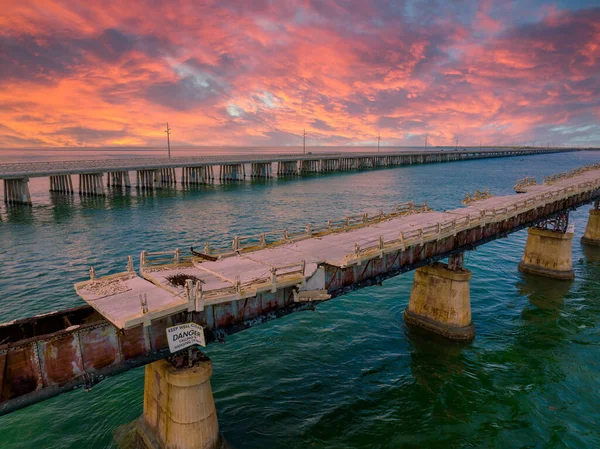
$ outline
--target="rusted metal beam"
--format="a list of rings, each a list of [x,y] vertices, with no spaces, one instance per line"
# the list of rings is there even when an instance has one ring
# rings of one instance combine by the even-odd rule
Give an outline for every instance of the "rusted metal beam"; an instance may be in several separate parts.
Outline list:
[[[234,302],[207,306],[203,312],[181,312],[153,322],[150,327],[145,328],[141,325],[123,332],[101,317],[91,322],[76,325],[0,346],[0,364],[3,359],[6,366],[0,379],[0,416],[68,391],[81,387],[88,388],[106,378],[165,357],[169,355],[165,332],[166,328],[180,323],[192,321],[204,326],[207,343],[224,340],[226,336],[283,316],[298,310],[311,309],[312,303],[294,303],[291,288],[272,293],[268,292],[249,299],[239,306]],[[97,317],[95,311],[88,306],[52,313],[50,317],[62,322],[62,317],[88,313],[90,317]],[[4,326],[5,334],[18,335],[20,327],[36,327],[36,317]],[[42,321],[48,317],[39,317]]]

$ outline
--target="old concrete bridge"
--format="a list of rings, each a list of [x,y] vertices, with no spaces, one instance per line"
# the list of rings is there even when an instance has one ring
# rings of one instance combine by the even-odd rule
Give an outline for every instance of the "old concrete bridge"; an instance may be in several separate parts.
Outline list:
[[[427,205],[401,204],[375,215],[360,214],[329,221],[320,225],[308,224],[302,229],[272,231],[250,236],[237,236],[229,243],[198,248],[193,253],[176,249],[157,253],[141,252],[139,273],[135,272],[131,256],[123,273],[98,278],[92,267],[89,280],[75,285],[75,290],[89,305],[0,325],[0,415],[79,387],[89,387],[112,375],[146,364],[144,412],[138,423],[139,435],[150,448],[214,448],[219,438],[217,417],[210,387],[211,362],[199,353],[169,357],[166,329],[176,324],[191,323],[201,325],[207,343],[296,311],[312,308],[318,303],[362,287],[374,285],[407,271],[416,270],[413,287],[404,317],[407,323],[452,339],[471,340],[476,334],[472,321],[469,288],[471,273],[464,265],[464,252],[527,227],[530,231],[519,270],[537,275],[567,280],[573,278],[571,249],[573,233],[568,224],[568,212],[589,203],[593,205],[582,243],[600,246],[600,163],[546,178],[541,185],[531,178],[518,181],[515,195],[495,196],[486,191],[467,195],[461,208],[442,212],[430,210]]]
[[[4,182],[4,201],[8,204],[32,205],[28,182],[31,177],[49,177],[49,191],[64,194],[73,194],[77,188],[80,195],[103,196],[107,193],[105,187],[128,189],[132,187],[130,173],[135,172],[136,179],[135,188],[150,191],[176,185],[179,173],[181,185],[207,184],[212,183],[217,179],[223,182],[245,180],[247,166],[251,178],[273,178],[274,166],[278,177],[312,173],[323,173],[417,164],[447,162],[487,158],[533,155],[578,150],[570,148],[504,148],[500,149],[437,150],[415,152],[355,153],[293,154],[265,154],[226,156],[211,156],[164,158],[150,158],[12,163],[0,164],[0,177]],[[73,183],[73,176],[78,176],[77,182]]]

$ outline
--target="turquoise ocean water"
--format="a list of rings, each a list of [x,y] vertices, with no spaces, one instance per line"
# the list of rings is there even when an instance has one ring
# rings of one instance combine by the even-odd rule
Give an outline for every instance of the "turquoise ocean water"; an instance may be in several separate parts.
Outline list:
[[[411,290],[411,272],[320,305],[315,311],[298,313],[229,337],[225,344],[210,345],[206,351],[214,363],[212,382],[221,430],[232,448],[600,448],[600,250],[583,247],[579,241],[587,224],[588,206],[570,214],[576,230],[573,242],[574,282],[562,282],[522,275],[517,270],[526,238],[526,230],[480,247],[466,256],[466,266],[474,272],[471,284],[472,315],[478,336],[471,344],[456,344],[406,328],[401,317]],[[124,270],[127,255],[138,257],[140,251],[182,248],[258,232],[321,222],[350,213],[390,208],[396,203],[412,200],[440,210],[458,207],[465,193],[488,187],[493,194],[510,194],[517,178],[542,176],[600,161],[600,151],[535,156],[470,161],[187,188],[124,196],[116,191],[101,199],[49,195],[47,178],[30,180],[34,208],[0,206],[0,322],[82,304],[73,291],[73,283],[86,279],[89,265],[94,265],[99,276]],[[72,392],[0,418],[0,449],[79,449],[114,448],[113,429],[136,419],[142,413],[143,367],[104,381],[90,391]],[[29,161],[51,157],[41,152],[28,154]],[[122,157],[124,153],[106,152],[105,157]]]

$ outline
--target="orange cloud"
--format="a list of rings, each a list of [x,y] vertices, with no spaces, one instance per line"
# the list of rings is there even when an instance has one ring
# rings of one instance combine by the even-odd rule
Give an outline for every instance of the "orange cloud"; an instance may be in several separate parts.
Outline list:
[[[456,8],[446,3],[426,9],[416,2],[407,2],[404,6],[304,0],[300,2],[224,1],[117,2],[84,3],[73,0],[24,0],[0,14],[0,144],[13,147],[50,146],[163,145],[165,121],[171,122],[174,141],[180,145],[299,144],[298,132],[305,128],[319,144],[372,143],[379,132],[387,144],[421,145],[426,134],[435,145],[452,144],[456,136],[465,144],[551,140],[557,143],[600,142],[600,128],[596,125],[600,103],[600,8],[576,11],[562,10],[544,5],[521,11],[487,1]]]

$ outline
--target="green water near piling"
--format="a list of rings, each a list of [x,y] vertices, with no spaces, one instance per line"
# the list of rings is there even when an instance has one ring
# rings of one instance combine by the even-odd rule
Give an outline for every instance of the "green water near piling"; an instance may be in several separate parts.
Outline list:
[[[526,230],[487,244],[466,255],[466,266],[474,272],[471,284],[472,314],[478,336],[472,344],[456,344],[405,327],[401,315],[409,299],[412,277],[409,273],[319,305],[315,311],[298,313],[229,337],[225,344],[210,345],[206,351],[215,364],[212,382],[221,429],[231,448],[524,448],[600,448],[600,250],[580,245],[589,210],[586,206],[570,214],[576,228],[573,243],[575,282],[560,282],[524,275],[516,271],[526,240]],[[600,161],[600,152],[582,152],[437,164],[224,185],[205,186],[125,196],[113,191],[105,199],[49,195],[45,179],[31,179],[33,209],[0,206],[0,322],[81,304],[73,290],[73,283],[85,279],[91,264],[100,276],[124,270],[127,255],[137,256],[141,250],[162,250],[227,240],[234,236],[321,222],[350,213],[392,208],[395,203],[413,200],[439,210],[458,207],[465,193],[488,187],[493,194],[508,194],[518,177],[542,176]],[[90,391],[77,390],[0,418],[0,449],[31,448],[114,448],[113,430],[136,419],[142,412],[143,368],[101,382]]]

